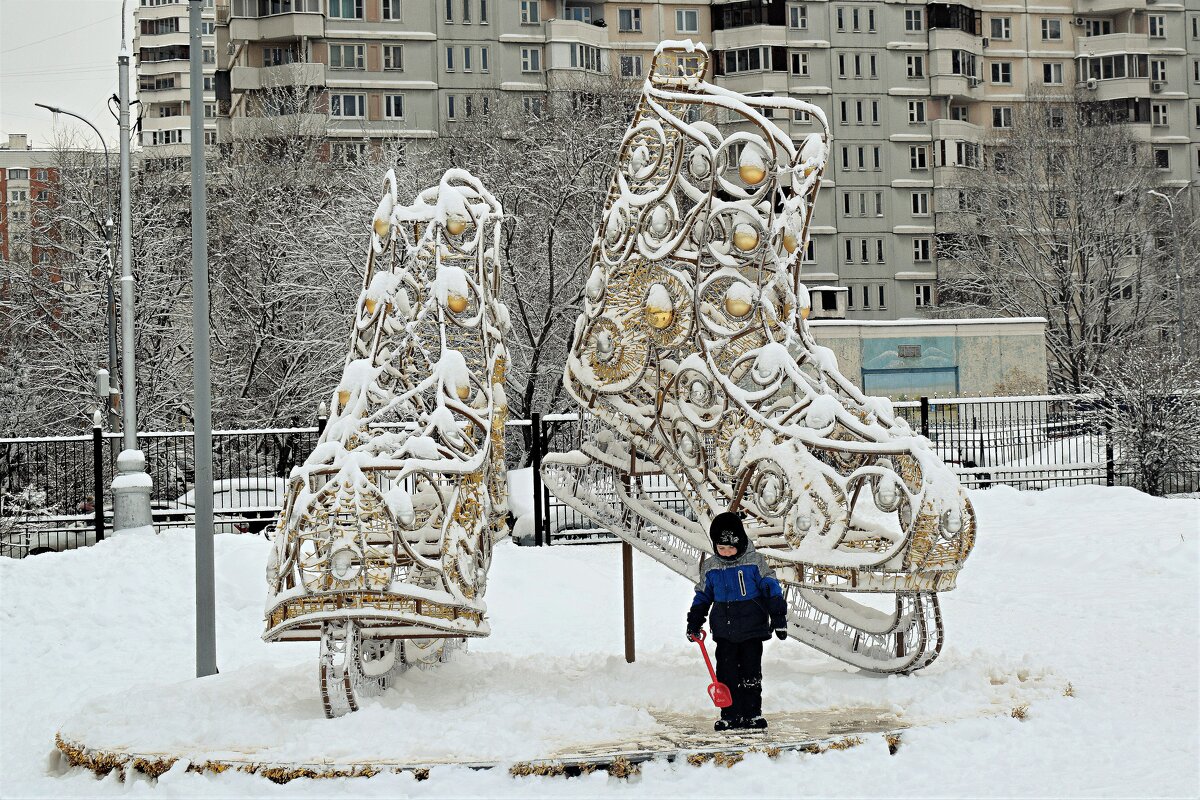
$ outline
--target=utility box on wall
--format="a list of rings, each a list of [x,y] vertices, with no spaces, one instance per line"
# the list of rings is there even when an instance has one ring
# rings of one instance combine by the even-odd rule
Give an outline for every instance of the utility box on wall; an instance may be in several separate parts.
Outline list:
[[[991,318],[983,319],[870,321],[812,320],[809,325],[818,342],[834,351],[843,374],[856,380],[865,393],[900,400],[921,397],[1036,395],[1048,391],[1044,318]]]

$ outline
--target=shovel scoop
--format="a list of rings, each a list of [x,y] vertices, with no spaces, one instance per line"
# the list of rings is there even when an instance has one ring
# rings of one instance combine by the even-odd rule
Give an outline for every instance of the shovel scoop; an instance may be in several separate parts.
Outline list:
[[[704,642],[706,635],[704,630],[700,629],[699,635],[693,639],[699,646],[712,681],[707,688],[708,693],[714,705],[719,708],[725,708],[732,705],[732,699],[729,687],[718,681]]]

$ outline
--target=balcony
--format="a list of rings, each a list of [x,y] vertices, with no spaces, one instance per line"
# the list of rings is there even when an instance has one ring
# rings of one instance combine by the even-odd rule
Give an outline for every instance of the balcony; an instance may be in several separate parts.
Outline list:
[[[153,34],[149,33],[138,33],[136,48],[154,48],[172,46],[189,46],[190,34],[187,30]]]
[[[231,89],[235,92],[241,92],[280,87],[300,86],[311,87],[322,87],[326,85],[325,64],[311,62],[304,62],[259,68],[236,66],[231,69]]]
[[[978,56],[982,55],[982,38],[956,28],[936,28],[930,30],[928,34],[929,49],[932,53],[938,50],[964,50]]]
[[[981,79],[977,77],[948,73],[931,75],[931,94],[936,97],[966,97],[974,100],[983,99],[984,95],[983,83]]]
[[[1076,56],[1099,56],[1123,53],[1147,53],[1149,49],[1149,40],[1146,33],[1116,33],[1107,35],[1088,37],[1080,37],[1076,39]]]
[[[327,118],[324,114],[301,113],[288,115],[271,116],[235,117],[230,120],[229,133],[236,139],[261,138],[289,138],[299,136],[309,137],[322,135],[326,132]]]
[[[1075,0],[1074,7],[1074,13],[1081,15],[1107,15],[1121,12],[1140,11],[1145,11],[1147,7],[1147,0]]]
[[[306,37],[313,38],[323,38],[325,33],[325,20],[323,14],[295,12],[259,18],[233,17],[230,22],[230,40],[269,41],[295,41]]]
[[[1099,101],[1106,101],[1130,98],[1143,98],[1151,96],[1150,78],[1121,78],[1096,81],[1096,88],[1088,92],[1090,98]]]
[[[758,24],[758,25],[713,31],[713,45],[709,51],[735,49],[759,45],[778,46],[785,46],[787,42],[787,28],[777,25]]]
[[[559,19],[551,19],[546,22],[546,29],[547,41],[557,42],[562,41],[578,43],[605,48],[609,45],[608,29],[588,23],[573,20]]]
[[[939,119],[932,122],[932,131],[934,140],[959,140],[975,142],[981,141],[985,132],[981,126],[971,123],[957,120],[945,119]]]

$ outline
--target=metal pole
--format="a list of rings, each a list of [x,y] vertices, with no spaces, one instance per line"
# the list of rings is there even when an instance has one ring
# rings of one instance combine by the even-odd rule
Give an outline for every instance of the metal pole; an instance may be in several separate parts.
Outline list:
[[[625,654],[626,663],[634,663],[635,659],[634,598],[633,591],[633,567],[632,548],[630,544],[622,541],[622,564]]]
[[[94,523],[95,538],[97,542],[104,540],[104,508],[103,441],[103,420],[100,410],[97,408],[93,416],[93,483]]]
[[[923,395],[920,399],[920,427],[921,435],[927,438],[929,434],[929,398]]]
[[[118,60],[119,76],[120,182],[120,240],[121,270],[122,386],[124,394],[122,399],[123,419],[123,449],[128,450],[137,450],[136,394],[134,344],[134,288],[132,272],[131,241],[130,160],[129,87],[129,56],[124,41]]]
[[[530,415],[531,421],[531,456],[534,526],[534,545],[541,546],[548,537],[548,526],[544,517],[543,488],[540,474],[542,463],[542,431],[541,414],[533,411]]]
[[[215,579],[213,535],[213,485],[210,357],[205,176],[205,155],[203,129],[202,14],[203,0],[189,0],[191,167],[191,205],[194,378],[195,515],[196,611],[196,675],[202,677],[217,673],[215,629]]]

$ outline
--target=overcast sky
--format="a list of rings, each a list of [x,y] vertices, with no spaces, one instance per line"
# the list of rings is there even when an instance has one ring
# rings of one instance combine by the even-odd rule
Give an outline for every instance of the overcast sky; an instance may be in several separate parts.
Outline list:
[[[7,143],[8,133],[29,133],[35,146],[51,145],[57,132],[74,136],[82,146],[99,147],[95,134],[80,122],[64,115],[56,121],[50,113],[34,106],[35,101],[58,106],[90,119],[114,148],[117,140],[116,122],[106,109],[106,98],[116,93],[118,84],[116,62],[121,43],[121,0],[0,0],[0,139]],[[132,47],[132,12],[138,0],[127,0],[127,34]],[[131,57],[130,74],[133,79],[135,70]]]

